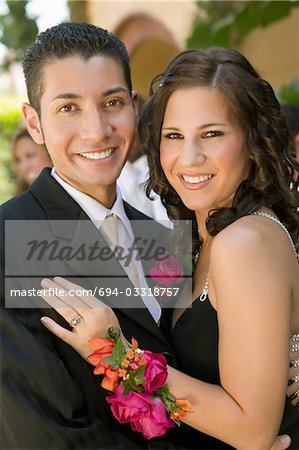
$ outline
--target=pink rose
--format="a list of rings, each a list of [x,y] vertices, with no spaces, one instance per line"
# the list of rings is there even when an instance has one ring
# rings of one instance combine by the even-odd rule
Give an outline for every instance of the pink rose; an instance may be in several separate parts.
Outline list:
[[[161,436],[165,434],[167,430],[175,425],[173,421],[169,419],[163,403],[159,398],[153,398],[146,392],[139,393],[134,391],[129,392],[127,395],[123,396],[123,388],[120,384],[113,394],[107,397],[108,404],[110,403],[112,412],[116,419],[121,423],[131,423],[132,430],[141,432],[146,439],[150,439],[154,437]]]
[[[146,364],[144,373],[144,377],[146,381],[144,385],[145,390],[146,390],[150,393],[152,393],[165,384],[167,377],[167,363],[165,358],[162,354],[158,354],[147,351],[143,351],[142,357],[146,360]]]
[[[172,256],[165,254],[161,254],[155,262],[155,266],[150,269],[149,274],[151,278],[166,286],[171,286],[180,283],[183,279],[183,268],[179,260]]]
[[[113,394],[107,397],[107,401],[111,404],[111,409],[113,414],[117,420],[121,423],[125,423],[130,422],[137,421],[146,416],[150,415],[152,407],[152,397],[148,393],[144,392],[140,393],[133,391],[129,392],[127,395],[123,395],[124,388],[120,385],[119,385]]]
[[[142,432],[144,437],[148,439],[164,435],[168,430],[169,428],[174,427],[175,423],[169,419],[167,412],[161,399],[157,398],[152,398],[152,407],[149,415],[138,420],[139,421],[134,421],[131,425],[132,429],[136,431]]]

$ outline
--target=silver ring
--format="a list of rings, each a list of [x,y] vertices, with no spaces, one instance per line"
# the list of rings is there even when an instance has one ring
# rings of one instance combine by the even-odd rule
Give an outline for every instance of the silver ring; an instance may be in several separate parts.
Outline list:
[[[78,316],[70,320],[69,325],[70,327],[74,327],[78,325],[80,322],[82,318],[82,316],[78,315]]]

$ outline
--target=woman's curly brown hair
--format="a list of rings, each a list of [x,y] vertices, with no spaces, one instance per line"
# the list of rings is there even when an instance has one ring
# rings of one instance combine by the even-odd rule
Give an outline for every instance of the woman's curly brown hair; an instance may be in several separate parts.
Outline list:
[[[198,246],[198,235],[196,229],[195,213],[186,208],[177,194],[165,177],[161,166],[159,154],[162,124],[167,103],[170,96],[175,90],[198,86],[215,88],[226,98],[230,110],[238,119],[245,133],[247,146],[250,156],[250,167],[247,179],[240,184],[234,196],[232,206],[211,211],[206,222],[208,232],[212,237],[240,217],[250,214],[263,206],[272,209],[289,231],[295,243],[298,241],[298,219],[297,214],[298,198],[296,194],[298,186],[298,164],[292,156],[294,152],[294,143],[276,97],[270,84],[261,78],[243,55],[233,49],[213,47],[208,49],[184,51],[174,58],[169,64],[164,74],[157,76],[151,84],[151,96],[144,108],[139,124],[139,133],[143,148],[148,157],[150,172],[147,188],[148,197],[152,190],[160,195],[170,218],[174,220],[192,220],[195,234],[195,242]]]

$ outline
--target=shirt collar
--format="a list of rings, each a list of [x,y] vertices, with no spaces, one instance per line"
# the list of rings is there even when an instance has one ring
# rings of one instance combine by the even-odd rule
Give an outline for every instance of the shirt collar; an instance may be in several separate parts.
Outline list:
[[[107,210],[107,215],[111,214],[115,214],[121,219],[125,226],[132,240],[133,238],[134,240],[134,236],[131,224],[129,219],[126,214],[124,207],[124,205],[120,188],[117,185],[116,190],[116,199],[111,209],[112,210]]]
[[[108,209],[103,205],[99,202],[88,195],[80,191],[62,179],[57,173],[54,166],[51,171],[52,176],[79,205],[98,229],[100,228],[102,222],[106,217],[108,215],[112,213],[118,215],[125,225],[132,238],[133,236],[132,227],[124,209],[123,199],[122,198],[120,189],[117,186],[116,191],[116,199],[111,209]]]

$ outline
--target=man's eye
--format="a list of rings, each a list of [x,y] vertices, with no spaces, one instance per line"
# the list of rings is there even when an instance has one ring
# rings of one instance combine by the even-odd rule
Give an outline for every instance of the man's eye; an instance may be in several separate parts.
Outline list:
[[[124,103],[125,102],[121,99],[110,99],[112,100],[108,100],[104,105],[105,108],[118,107],[122,106]]]
[[[177,139],[175,140],[179,139],[179,140],[183,139],[183,136],[179,133],[171,132],[173,133],[168,133],[164,135],[164,138],[169,139],[173,139],[171,140]]]
[[[59,108],[59,112],[67,113],[71,112],[75,110],[75,106],[71,104],[66,104],[68,105],[64,105]]]
[[[223,132],[216,130],[212,130],[210,131],[209,131],[203,134],[203,138],[207,138],[221,136],[223,135]]]

